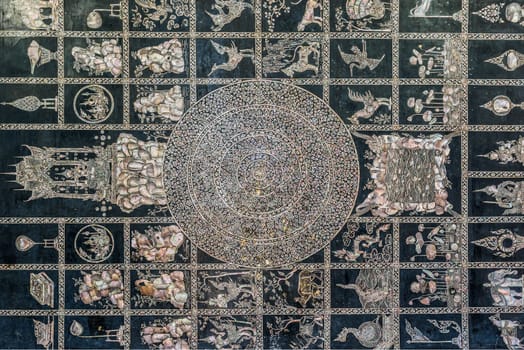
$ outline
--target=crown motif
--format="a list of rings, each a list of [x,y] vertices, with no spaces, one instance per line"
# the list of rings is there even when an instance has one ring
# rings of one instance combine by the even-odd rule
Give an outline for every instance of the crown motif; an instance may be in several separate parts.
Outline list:
[[[478,11],[473,12],[473,14],[478,16],[489,22],[494,23],[504,23],[504,19],[501,19],[501,13],[502,9],[505,5],[505,3],[501,3],[497,4],[493,3],[493,4],[488,5]]]

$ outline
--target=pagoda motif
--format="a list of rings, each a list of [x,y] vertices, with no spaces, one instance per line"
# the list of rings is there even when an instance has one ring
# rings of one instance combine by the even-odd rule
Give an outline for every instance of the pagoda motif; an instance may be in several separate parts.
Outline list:
[[[480,157],[484,157],[502,164],[515,163],[519,163],[524,164],[524,137],[520,137],[516,140],[512,140],[502,141],[497,142],[498,149],[488,152],[487,154],[479,155]]]
[[[49,315],[47,318],[47,323],[34,319],[33,318],[34,326],[33,324],[34,333],[36,340],[36,344],[42,346],[46,349],[53,349],[54,341],[54,321]]]
[[[101,201],[110,197],[111,173],[110,164],[111,150],[99,146],[76,148],[61,148],[25,146],[31,153],[27,156],[23,156],[21,161],[15,165],[17,171],[12,174],[16,176],[15,182],[23,186],[23,190],[32,192],[28,201],[38,199],[61,198]]]
[[[475,191],[476,192],[483,192],[494,198],[494,201],[483,201],[483,203],[490,204],[497,204],[500,208],[504,208],[502,215],[519,215],[523,213],[523,209],[522,188],[524,181],[505,181],[497,185],[491,185]]]
[[[106,146],[100,146],[73,148],[62,148],[26,146],[31,155],[21,157],[21,161],[14,165],[17,171],[7,174],[17,176],[13,182],[20,184],[23,188],[16,190],[30,191],[31,195],[28,200],[59,198],[86,200],[101,202],[100,210],[104,213],[112,208],[105,203],[111,203],[119,206],[122,211],[128,213],[143,205],[160,206],[167,206],[167,201],[162,182],[163,166],[162,162],[166,143],[155,141],[144,142],[129,134],[121,133],[114,144]]]

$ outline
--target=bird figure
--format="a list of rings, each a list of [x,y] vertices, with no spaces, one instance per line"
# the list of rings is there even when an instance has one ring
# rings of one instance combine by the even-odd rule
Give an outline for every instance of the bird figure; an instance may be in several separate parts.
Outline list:
[[[351,46],[351,53],[346,53],[338,46],[339,51],[343,61],[349,65],[350,75],[353,76],[353,68],[355,67],[360,70],[367,68],[372,71],[381,63],[385,56],[384,54],[380,59],[368,58],[367,48],[366,45],[366,41],[362,39],[362,50],[355,46]]]
[[[373,96],[369,90],[362,94],[358,92],[352,90],[348,87],[348,96],[351,101],[364,104],[363,108],[357,111],[350,117],[350,121],[354,124],[359,124],[359,118],[368,119],[374,115],[374,114],[380,106],[387,106],[390,111],[391,109],[391,98],[377,98]]]

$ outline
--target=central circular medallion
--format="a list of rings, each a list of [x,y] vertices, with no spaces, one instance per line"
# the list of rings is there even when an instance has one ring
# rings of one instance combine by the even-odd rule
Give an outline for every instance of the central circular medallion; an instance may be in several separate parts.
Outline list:
[[[305,259],[325,246],[341,229],[354,205],[358,187],[359,172],[357,155],[352,138],[339,117],[324,101],[302,88],[281,82],[257,80],[233,84],[216,90],[207,95],[187,111],[170,137],[164,160],[164,185],[167,193],[170,211],[183,231],[196,246],[215,258],[242,266],[259,267],[279,266]]]

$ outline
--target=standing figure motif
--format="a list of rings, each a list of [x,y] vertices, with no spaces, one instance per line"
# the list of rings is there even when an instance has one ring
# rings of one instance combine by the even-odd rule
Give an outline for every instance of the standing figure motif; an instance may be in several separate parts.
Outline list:
[[[78,72],[85,71],[90,75],[99,76],[109,72],[114,77],[120,76],[122,72],[122,48],[118,43],[117,39],[103,40],[100,43],[88,38],[86,40],[88,46],[84,48],[76,46],[72,48],[71,53],[74,59],[74,63],[73,68]]]
[[[159,119],[162,123],[177,122],[182,116],[185,109],[185,99],[183,91],[179,85],[176,85],[166,90],[160,90],[155,87],[137,87],[138,93],[137,99],[133,103],[133,109],[137,113],[141,123],[153,122]]]
[[[184,49],[182,42],[175,38],[153,46],[144,47],[132,53],[132,57],[140,61],[140,64],[135,69],[135,76],[140,78],[143,74],[143,71],[148,70],[152,73],[151,77],[160,77],[170,73],[179,74],[185,72]]]

